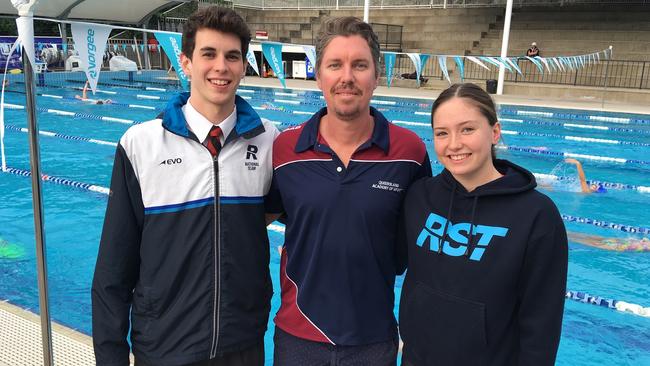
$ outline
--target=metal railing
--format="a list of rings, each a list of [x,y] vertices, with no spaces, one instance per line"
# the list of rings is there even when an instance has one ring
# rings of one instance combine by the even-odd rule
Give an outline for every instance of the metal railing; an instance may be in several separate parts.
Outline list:
[[[400,78],[405,74],[411,74],[415,72],[415,68],[410,58],[404,54],[397,54],[394,67],[392,72],[393,76],[393,79]],[[442,80],[444,77],[437,61],[435,60],[429,60],[425,65],[421,72],[421,77],[428,79],[437,79]],[[381,76],[386,76],[384,59],[382,56],[379,67]]]
[[[523,76],[516,73],[506,72],[504,81],[509,82],[542,83],[581,86],[646,89],[650,89],[650,62],[644,61],[604,60],[575,69],[571,69],[565,66],[565,71],[555,70],[549,71],[544,67],[542,73],[533,63],[526,59],[519,59],[518,64],[522,71]],[[498,70],[495,66],[487,70],[472,62],[465,59],[464,63],[466,79],[485,80],[498,78]]]

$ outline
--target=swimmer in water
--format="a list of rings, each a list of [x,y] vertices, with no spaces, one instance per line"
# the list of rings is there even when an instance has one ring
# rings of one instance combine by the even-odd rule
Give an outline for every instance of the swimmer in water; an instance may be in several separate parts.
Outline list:
[[[604,193],[607,191],[602,185],[598,184],[591,184],[591,185],[587,183],[585,174],[581,164],[578,160],[571,158],[567,158],[564,162],[575,165],[577,170],[579,180],[580,180],[581,191],[584,193]]]
[[[82,90],[82,95],[75,95],[75,98],[82,101],[87,102],[93,103],[99,105],[106,104],[110,104],[112,103],[111,99],[107,99],[103,100],[99,99],[99,100],[95,99],[91,99],[87,97],[87,91],[89,84],[87,80]]]
[[[646,237],[640,239],[636,238],[618,238],[612,237],[608,238],[600,236],[567,231],[567,234],[569,241],[606,250],[624,252],[650,252],[650,239]]]

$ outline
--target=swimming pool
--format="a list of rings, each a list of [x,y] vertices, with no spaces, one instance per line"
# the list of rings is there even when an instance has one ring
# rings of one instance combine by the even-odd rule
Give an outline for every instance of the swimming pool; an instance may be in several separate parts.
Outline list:
[[[560,163],[566,153],[579,154],[589,179],[610,184],[606,194],[583,195],[572,192],[572,184],[562,182],[544,190],[558,205],[569,231],[618,238],[634,237],[629,231],[648,227],[650,195],[643,187],[650,187],[650,116],[618,114],[521,106],[500,106],[505,145],[498,150],[499,155],[538,173],[570,177],[574,173]],[[169,92],[146,88],[174,89],[173,84],[166,85],[164,80],[146,84],[122,75],[103,73],[99,88],[104,91],[101,98],[112,98],[114,105],[89,105],[75,100],[82,74],[58,76],[69,79],[37,88],[40,130],[63,134],[59,137],[40,136],[43,174],[104,187],[109,187],[115,143],[131,123],[155,118],[170,96]],[[51,315],[55,321],[89,334],[91,330],[90,287],[106,203],[106,194],[63,185],[43,183],[43,190],[51,308]],[[631,365],[650,364],[650,319],[598,306],[567,300],[557,365],[585,365],[593,363]],[[37,312],[38,304],[30,180],[17,174],[0,174],[0,195],[4,202],[0,209],[0,279],[0,299]],[[647,306],[650,302],[650,253],[613,252],[570,243],[568,289]],[[249,100],[261,116],[279,122],[281,129],[304,121],[324,103],[319,92],[241,86],[239,94]],[[372,104],[395,122],[411,129],[426,141],[430,156],[434,157],[428,124],[431,101],[376,96]],[[7,109],[5,143],[8,165],[13,168],[29,170],[27,134],[19,131],[26,126],[24,109]],[[275,248],[283,242],[280,230],[270,230],[271,250],[271,271],[275,289],[272,316],[279,305],[278,267],[280,258]],[[15,81],[5,101],[16,108],[25,104],[21,83]],[[272,357],[272,332],[267,332],[267,359]],[[401,278],[397,280],[396,293],[401,290]],[[441,166],[434,163],[434,172]]]

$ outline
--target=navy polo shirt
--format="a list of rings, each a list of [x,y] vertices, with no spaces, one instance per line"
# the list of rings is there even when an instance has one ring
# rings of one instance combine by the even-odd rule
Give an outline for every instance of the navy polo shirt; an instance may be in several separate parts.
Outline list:
[[[288,333],[304,339],[341,345],[361,345],[397,339],[396,321],[393,314],[394,298],[393,286],[397,270],[396,255],[397,227],[402,201],[410,184],[423,176],[431,176],[431,166],[424,144],[415,133],[388,122],[380,112],[370,108],[375,123],[371,138],[353,154],[347,169],[319,134],[319,123],[327,111],[324,107],[308,121],[300,125],[286,130],[275,140],[273,156],[274,175],[272,187],[268,199],[270,212],[284,212],[286,216],[285,240],[281,261],[281,306],[275,318],[276,325]]]

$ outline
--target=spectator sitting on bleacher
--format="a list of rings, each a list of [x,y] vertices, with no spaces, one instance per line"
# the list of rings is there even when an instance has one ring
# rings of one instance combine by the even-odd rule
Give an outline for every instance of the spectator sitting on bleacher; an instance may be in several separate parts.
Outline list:
[[[531,46],[527,51],[525,56],[532,57],[540,56],[540,51],[538,47],[537,46],[536,42],[532,42],[531,45]]]

